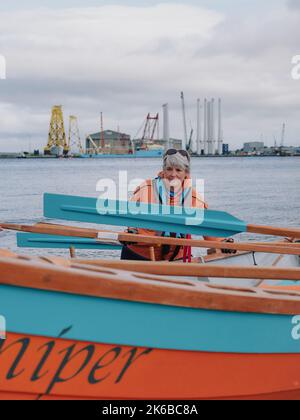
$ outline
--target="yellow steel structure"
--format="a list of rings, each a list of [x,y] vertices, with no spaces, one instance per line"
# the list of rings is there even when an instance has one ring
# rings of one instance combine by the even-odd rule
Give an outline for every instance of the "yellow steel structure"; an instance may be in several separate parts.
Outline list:
[[[66,155],[69,153],[70,149],[66,139],[66,135],[65,131],[63,115],[62,106],[54,106],[52,109],[52,113],[51,117],[49,133],[47,146],[44,151],[46,155],[52,154],[54,149],[56,154],[58,150],[62,150],[64,155]]]
[[[69,129],[68,142],[68,146],[69,152],[71,149],[72,151],[74,146],[77,148],[82,155],[84,152],[81,141],[80,136],[80,134],[78,124],[78,120],[76,116],[70,116],[69,119]]]

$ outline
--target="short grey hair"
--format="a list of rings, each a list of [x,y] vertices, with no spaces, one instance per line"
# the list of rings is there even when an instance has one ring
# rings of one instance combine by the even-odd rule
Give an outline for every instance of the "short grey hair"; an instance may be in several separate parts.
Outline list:
[[[179,168],[186,171],[186,172],[190,172],[190,162],[188,158],[184,156],[183,156],[179,153],[172,155],[167,155],[164,157],[163,166],[163,170],[165,170],[170,167],[175,168]]]

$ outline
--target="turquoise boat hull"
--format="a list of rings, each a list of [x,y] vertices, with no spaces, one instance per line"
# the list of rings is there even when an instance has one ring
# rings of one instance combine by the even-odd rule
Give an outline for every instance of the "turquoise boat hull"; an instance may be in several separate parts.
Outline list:
[[[1,313],[7,320],[9,331],[15,333],[27,333],[35,336],[56,337],[63,331],[67,331],[63,338],[81,341],[106,344],[119,344],[132,346],[174,350],[228,353],[251,354],[300,354],[300,342],[293,338],[294,316],[228,312],[196,309],[93,297],[56,292],[0,285],[0,303]]]

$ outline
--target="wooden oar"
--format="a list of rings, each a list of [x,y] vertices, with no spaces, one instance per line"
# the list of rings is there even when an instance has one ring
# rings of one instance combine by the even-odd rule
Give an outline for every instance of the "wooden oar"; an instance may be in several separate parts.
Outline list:
[[[100,236],[105,234],[112,235],[118,235],[118,242],[141,242],[141,239],[151,240],[152,244],[154,239],[162,241],[155,244],[170,244],[163,241],[169,238],[159,238],[161,237],[135,235],[124,232],[119,232],[104,230],[76,227],[42,222],[28,228],[31,230],[26,230],[28,226],[16,225],[10,225],[12,230],[19,230],[38,233],[50,233],[55,235],[72,236],[88,238],[94,238],[99,239]],[[272,247],[276,246],[281,247],[300,248],[300,243],[284,241],[278,242],[258,242],[252,241],[248,243],[236,243],[235,245],[263,246]],[[204,246],[196,245],[191,246],[197,247],[210,248],[210,242],[206,240],[198,241],[198,243],[202,242]],[[222,246],[222,249],[229,249],[231,248],[226,248],[228,244],[225,241],[225,246]],[[176,244],[173,238],[171,245],[176,245]],[[14,229],[14,226],[18,226],[18,229]]]
[[[109,268],[146,274],[160,275],[164,276],[203,277],[232,278],[279,280],[291,280],[300,281],[300,268],[286,268],[254,267],[205,265],[197,264],[190,264],[162,262],[121,261],[103,260],[83,260],[79,259],[71,266],[76,267],[76,264],[80,264],[96,266],[104,268]]]
[[[285,237],[297,239],[300,239],[300,229],[294,228],[282,228],[278,227],[266,226],[254,225],[251,224],[247,225],[247,232],[251,233],[267,235]]]
[[[149,244],[150,247],[166,245],[181,246],[188,246],[202,248],[226,249],[244,252],[257,252],[290,255],[300,255],[300,248],[299,244],[282,243],[273,245],[272,243],[225,243],[216,241],[196,240],[187,239],[169,238],[121,233],[109,231],[100,231],[93,229],[89,229],[74,227],[41,223],[34,226],[3,224],[1,226],[6,229],[11,229],[19,231],[43,234],[83,238],[98,238],[99,243],[108,244],[113,241],[115,243],[128,243]],[[38,237],[36,243],[40,242],[41,246],[49,244],[48,237],[42,242],[42,238]],[[31,246],[35,245],[35,241],[31,241]],[[94,243],[90,246],[97,248]],[[86,248],[90,245],[84,244]],[[55,244],[51,247],[56,247]]]
[[[210,210],[200,210],[140,203],[135,208],[133,203],[110,200],[99,200],[92,198],[62,195],[44,194],[44,217],[82,222],[103,224],[119,226],[127,226],[150,229],[158,231],[173,232],[177,233],[216,237],[226,237],[245,232],[257,233],[267,235],[300,238],[300,229],[292,228],[280,228],[268,226],[260,226],[248,224],[226,212]]]
[[[39,223],[32,226],[28,225],[5,223],[0,223],[0,228],[8,230],[33,233],[44,234],[59,235],[64,236],[88,238],[92,238],[97,239],[98,230],[95,229],[81,228],[70,226],[46,223]]]
[[[36,233],[43,234],[49,234],[61,236],[66,236],[82,238],[92,238],[96,239],[99,238],[99,234],[117,234],[122,236],[122,242],[125,242],[130,239],[130,242],[137,240],[136,234],[133,241],[133,235],[122,232],[116,232],[107,230],[103,230],[87,228],[83,228],[58,224],[41,222],[32,226],[28,225],[5,223],[0,223],[0,228],[16,231]],[[292,247],[300,247],[300,243],[294,242],[258,242],[254,241],[249,243],[249,245],[279,246]],[[226,250],[227,243],[222,247]],[[202,241],[206,243],[208,241]]]

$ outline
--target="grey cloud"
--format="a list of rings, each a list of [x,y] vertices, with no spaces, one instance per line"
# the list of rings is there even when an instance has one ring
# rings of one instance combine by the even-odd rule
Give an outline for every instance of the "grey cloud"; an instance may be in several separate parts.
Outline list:
[[[298,0],[288,0],[287,3],[288,7],[290,7],[292,9],[300,9],[300,1]]]
[[[228,17],[225,22],[220,23],[215,30],[214,37],[204,46],[198,50],[197,54],[208,55],[217,55],[234,54],[247,59],[253,59],[258,60],[267,53],[272,52],[275,58],[276,50],[282,53],[281,49],[289,53],[297,51],[299,47],[300,31],[299,18],[290,14],[281,15],[275,14],[271,14],[268,16],[259,16],[258,13],[256,20],[252,18],[242,20],[238,16]]]
[[[29,137],[40,148],[46,143],[51,107],[55,104],[64,104],[65,120],[69,114],[78,115],[82,135],[99,129],[99,112],[104,111],[105,126],[113,129],[120,125],[122,130],[134,135],[147,112],[158,112],[164,102],[169,101],[171,112],[172,136],[182,137],[182,121],[179,96],[181,90],[185,90],[188,118],[195,125],[196,113],[195,105],[197,97],[222,96],[224,101],[224,130],[226,139],[232,144],[238,146],[245,140],[259,138],[261,133],[273,143],[273,134],[277,132],[284,121],[288,124],[287,134],[291,143],[300,142],[298,113],[300,108],[300,83],[290,79],[291,56],[298,53],[300,34],[296,15],[289,9],[278,9],[274,7],[268,15],[254,14],[248,15],[246,8],[243,16],[226,13],[222,22],[216,21],[206,33],[201,32],[201,21],[191,21],[192,31],[188,25],[180,28],[180,16],[177,23],[179,30],[166,30],[169,21],[162,21],[161,26],[151,34],[144,35],[141,30],[133,32],[127,43],[122,39],[127,35],[116,29],[104,39],[100,38],[98,30],[77,12],[62,12],[56,24],[56,13],[36,15],[34,20],[42,20],[36,25],[29,20],[25,22],[21,15],[7,15],[5,19],[14,19],[20,26],[15,30],[7,24],[0,32],[0,45],[8,60],[8,81],[1,82],[0,115],[0,150],[9,145],[15,149],[27,147]],[[43,20],[53,31],[54,36],[43,27]]]

